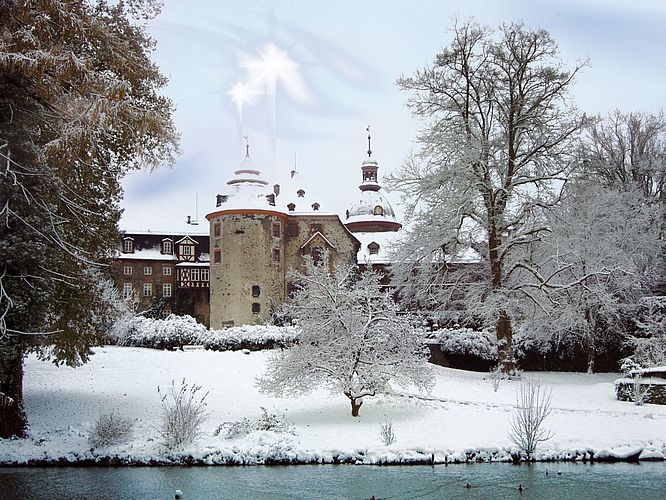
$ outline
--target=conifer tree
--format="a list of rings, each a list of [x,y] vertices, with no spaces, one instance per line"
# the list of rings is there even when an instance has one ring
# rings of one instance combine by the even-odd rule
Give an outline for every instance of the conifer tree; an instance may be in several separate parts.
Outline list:
[[[43,357],[71,365],[86,361],[97,338],[96,326],[104,320],[104,301],[94,269],[114,252],[122,192],[120,181],[126,172],[140,168],[151,168],[173,161],[179,139],[172,122],[172,101],[158,93],[167,81],[149,57],[155,45],[146,32],[145,22],[159,12],[159,5],[151,0],[89,1],[43,0],[6,0],[0,3],[0,390],[12,404],[0,407],[1,436],[22,434],[26,422],[22,407],[22,362],[27,349],[38,349]]]

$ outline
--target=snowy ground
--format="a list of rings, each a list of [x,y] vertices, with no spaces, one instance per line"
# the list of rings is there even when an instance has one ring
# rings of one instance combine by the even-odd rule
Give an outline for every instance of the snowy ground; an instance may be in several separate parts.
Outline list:
[[[22,463],[39,460],[81,461],[112,457],[139,462],[166,462],[186,456],[203,463],[263,463],[266,459],[317,462],[346,461],[370,463],[429,459],[434,452],[436,461],[463,460],[481,452],[481,457],[508,460],[511,444],[507,436],[518,381],[503,381],[495,393],[485,374],[435,367],[436,383],[430,395],[401,391],[394,395],[366,399],[359,418],[351,418],[348,399],[320,390],[305,398],[277,399],[259,394],[254,379],[262,374],[269,352],[163,351],[137,348],[99,347],[89,363],[77,369],[57,367],[30,357],[25,369],[25,402],[30,421],[29,438],[21,440],[0,440],[0,463]],[[598,457],[621,456],[644,448],[643,455],[662,459],[666,451],[666,406],[654,405],[637,406],[614,399],[613,374],[546,373],[524,373],[551,387],[553,411],[545,423],[556,435],[540,447],[540,459],[565,459],[591,451]],[[209,390],[208,407],[211,415],[204,427],[204,436],[178,456],[166,453],[160,443],[157,430],[160,408],[156,386],[165,387],[174,379],[184,378]],[[220,422],[259,417],[261,405],[271,411],[286,412],[287,419],[296,424],[296,436],[261,431],[233,441],[212,434]],[[114,409],[136,421],[133,438],[129,443],[104,449],[91,450],[86,436],[97,415]],[[387,419],[392,421],[397,441],[387,448],[380,442],[378,425]]]

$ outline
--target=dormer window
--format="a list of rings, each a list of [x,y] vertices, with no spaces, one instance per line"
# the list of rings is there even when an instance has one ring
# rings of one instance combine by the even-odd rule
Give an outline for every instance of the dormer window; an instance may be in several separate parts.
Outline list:
[[[220,207],[219,206],[224,203],[228,200],[228,195],[222,195],[218,194],[217,196],[216,194],[216,206]]]
[[[384,209],[382,206],[378,205],[379,206],[375,206],[373,210],[373,214],[376,215],[383,216],[384,214]]]
[[[133,253],[134,249],[133,248],[133,239],[128,237],[123,239],[123,253]]]
[[[270,194],[266,196],[267,202],[268,200],[269,205],[274,206],[275,206],[275,194]]]
[[[290,203],[287,205],[288,211],[289,211],[293,212],[295,209],[295,205],[294,203]]]
[[[195,246],[197,242],[188,236],[185,237],[175,242],[176,246],[177,254],[177,259],[186,261],[194,262],[196,255],[195,250]]]
[[[370,255],[377,255],[379,251],[380,246],[375,242],[373,242],[368,245],[368,250]]]
[[[173,253],[173,243],[171,239],[164,239],[162,242],[162,254],[172,255]]]
[[[312,207],[313,211],[318,211],[320,207],[320,204],[315,202],[315,203],[312,204]]]
[[[297,196],[300,197],[304,197],[305,195],[305,191],[303,189],[299,189],[297,192]]]

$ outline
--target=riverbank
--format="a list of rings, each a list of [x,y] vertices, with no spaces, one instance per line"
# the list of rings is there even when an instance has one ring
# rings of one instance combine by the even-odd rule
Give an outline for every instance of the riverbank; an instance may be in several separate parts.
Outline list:
[[[25,363],[25,403],[31,425],[27,439],[0,440],[0,464],[8,465],[172,465],[176,464],[225,465],[320,463],[385,464],[449,463],[516,460],[520,455],[507,437],[518,381],[502,380],[496,393],[486,374],[434,367],[436,382],[430,395],[400,390],[391,395],[365,399],[360,418],[351,418],[348,399],[319,389],[308,397],[276,399],[258,393],[254,379],[262,374],[269,352],[158,351],[138,348],[99,347],[89,363],[76,369],[54,366],[31,357]],[[552,412],[544,424],[555,436],[540,446],[534,459],[541,461],[562,460],[588,461],[663,460],[666,455],[666,407],[658,405],[637,406],[615,399],[613,381],[619,375],[541,372],[523,374],[552,389]],[[159,438],[160,401],[156,386],[165,387],[184,378],[210,392],[207,402],[209,417],[203,427],[203,436],[192,445],[175,454],[164,449]],[[134,421],[132,437],[125,443],[105,448],[92,448],[87,438],[92,424],[99,415],[113,410]],[[231,439],[215,432],[221,423],[259,418],[263,407],[293,423],[293,434],[261,430]],[[379,425],[391,421],[397,441],[386,447],[379,437]]]

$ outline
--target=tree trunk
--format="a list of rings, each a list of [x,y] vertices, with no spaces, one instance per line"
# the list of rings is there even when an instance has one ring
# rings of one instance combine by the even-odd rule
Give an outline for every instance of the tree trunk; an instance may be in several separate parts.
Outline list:
[[[358,417],[360,408],[362,406],[363,402],[361,398],[358,398],[350,397],[352,411],[351,413],[353,417]]]
[[[511,320],[508,314],[505,310],[500,310],[496,324],[496,334],[498,358],[498,362],[502,373],[511,375],[515,374],[516,368],[513,351],[512,340],[512,329]],[[498,290],[502,289],[502,267],[498,250],[501,242],[494,225],[491,225],[489,236],[489,256],[491,275],[491,285],[493,290]]]
[[[513,375],[516,371],[516,367],[513,350],[512,341],[512,328],[511,321],[506,311],[500,311],[500,313],[496,325],[496,334],[498,354],[498,360],[501,371],[506,374]]]
[[[23,365],[24,353],[21,341],[13,337],[7,336],[0,341],[0,438],[6,438],[14,436],[23,436],[27,426],[27,422],[23,406]]]

